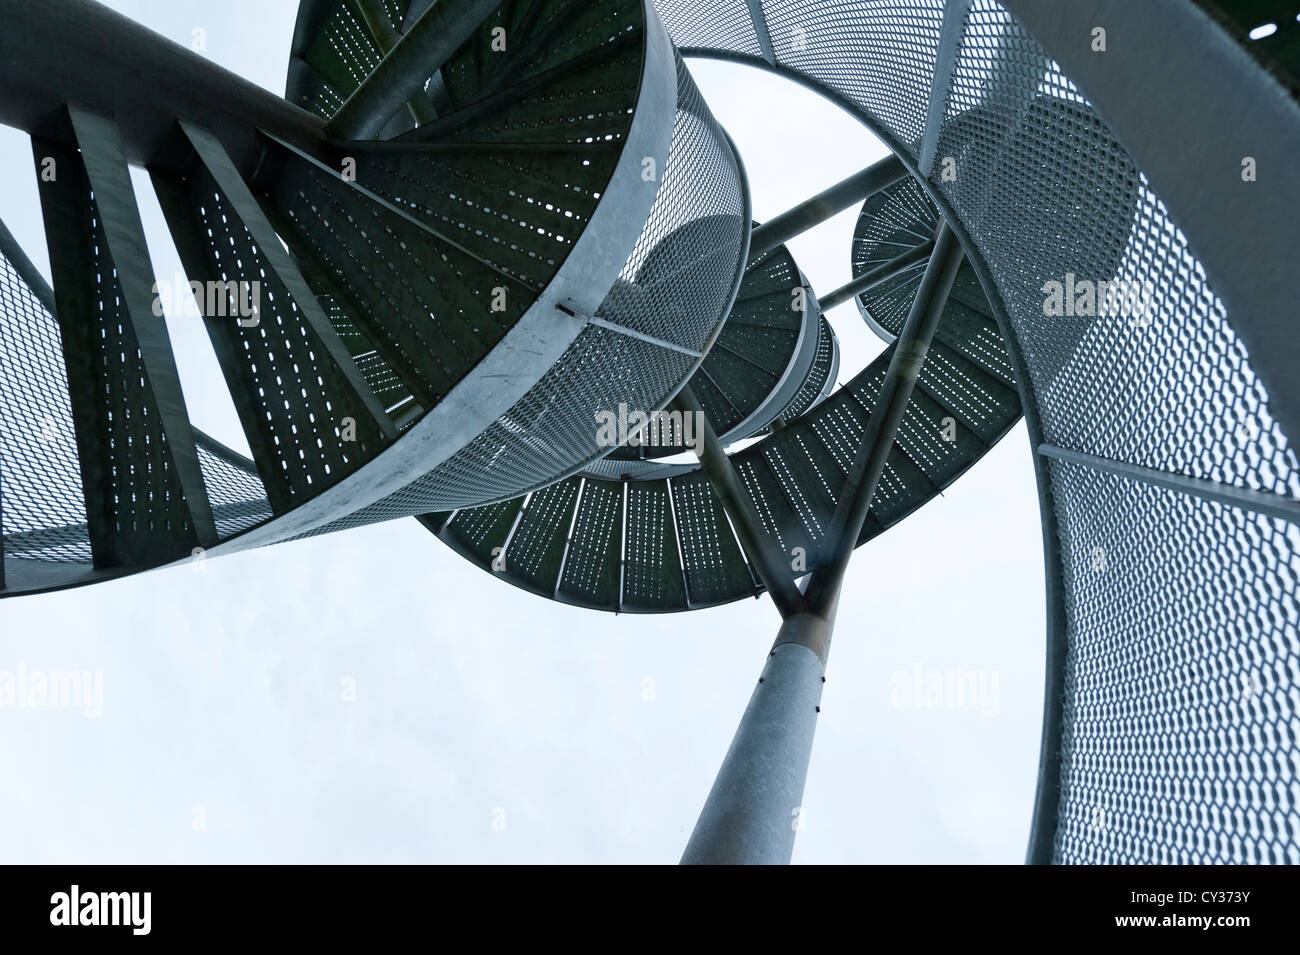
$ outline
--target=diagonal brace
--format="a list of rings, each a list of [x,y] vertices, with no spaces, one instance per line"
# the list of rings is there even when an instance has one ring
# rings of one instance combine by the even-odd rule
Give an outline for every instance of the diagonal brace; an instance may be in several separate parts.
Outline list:
[[[711,486],[731,520],[744,551],[783,617],[789,617],[804,609],[804,599],[795,582],[792,570],[768,537],[760,531],[761,524],[747,496],[731,461],[688,384],[673,400],[672,406],[684,414],[694,414],[701,426],[695,450]]]
[[[818,300],[823,313],[900,275],[928,258],[933,251],[934,241],[929,239],[894,258],[866,272]]]
[[[892,154],[753,229],[748,260],[755,263],[761,256],[789,240],[902,179],[908,175],[907,169],[898,157]]]
[[[820,613],[834,607],[850,556],[861,533],[877,487],[932,340],[963,257],[962,247],[947,223],[941,220],[934,241],[934,249],[899,337],[858,452],[848,474],[827,532],[827,558],[812,573],[805,593],[812,611]]]
[[[327,127],[328,136],[341,139],[368,139],[377,136],[394,114],[422,91],[428,78],[440,69],[499,5],[500,0],[437,0],[395,43],[376,67],[361,83],[339,110]]]

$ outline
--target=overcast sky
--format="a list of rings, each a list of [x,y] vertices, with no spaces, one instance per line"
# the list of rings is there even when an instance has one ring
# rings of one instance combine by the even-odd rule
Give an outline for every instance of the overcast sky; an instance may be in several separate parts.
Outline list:
[[[58,594],[0,601],[0,672],[79,670],[102,674],[102,712],[0,705],[0,860],[7,862],[676,862],[777,631],[778,615],[766,599],[673,616],[610,615],[563,606],[513,588],[468,564],[410,518]],[[1042,702],[1044,626],[1041,538],[1030,451],[1022,423],[944,496],[861,550],[847,572],[794,862],[1022,862],[1035,786]],[[768,218],[884,155],[883,146],[847,115],[794,84],[733,64],[693,61],[690,66],[710,106],[735,139],[748,169],[756,218]],[[188,47],[200,28],[209,59],[281,94],[296,7],[292,0],[116,0],[109,5]],[[191,417],[198,426],[236,447],[246,447],[198,318],[169,320]],[[0,215],[48,277],[31,152],[25,135],[0,127]],[[796,259],[820,294],[848,280],[853,210],[790,243]],[[978,675],[988,695],[966,706],[901,706],[914,680],[949,672]],[[849,304],[829,314],[843,347],[840,381],[847,380],[883,347]],[[180,268],[144,175],[134,177],[158,276],[168,281]]]

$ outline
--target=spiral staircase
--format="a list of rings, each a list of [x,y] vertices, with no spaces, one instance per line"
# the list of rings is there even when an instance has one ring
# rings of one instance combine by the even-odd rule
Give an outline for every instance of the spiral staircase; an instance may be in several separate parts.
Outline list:
[[[686,861],[788,861],[843,571],[851,553],[943,492],[1025,416],[1040,496],[1047,575],[1047,688],[1030,862],[1300,862],[1300,765],[1297,761],[1300,471],[1289,439],[1300,427],[1290,281],[1300,180],[1290,167],[1300,145],[1300,10],[1294,2],[933,0],[302,0],[280,99],[87,0],[0,3],[0,121],[31,136],[52,275],[48,284],[0,223],[0,597],[68,588],[206,556],[409,516],[482,570],[542,597],[611,612],[684,612],[768,593],[782,617],[781,631],[687,850]],[[741,159],[695,87],[683,57],[717,57],[772,71],[823,94],[869,127],[894,155],[773,221],[755,224]],[[154,288],[129,166],[147,169],[252,454],[248,459],[192,426]],[[796,234],[860,202],[846,287],[815,292],[784,243]],[[1144,292],[1146,312],[1118,315],[1082,300],[1060,316],[1043,305],[1048,283],[1078,280]],[[851,300],[886,349],[841,384],[839,345],[826,313]],[[667,441],[604,440],[594,422],[621,409],[679,415]],[[256,312],[230,314],[226,296],[255,287]]]

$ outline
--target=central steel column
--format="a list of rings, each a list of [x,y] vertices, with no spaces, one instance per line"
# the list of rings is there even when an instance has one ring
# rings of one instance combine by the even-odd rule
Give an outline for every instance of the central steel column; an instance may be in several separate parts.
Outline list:
[[[681,864],[787,864],[791,858],[820,703],[833,616],[801,611],[785,619],[682,857]]]
[[[801,807],[835,614],[847,564],[865,522],[875,490],[964,254],[954,235],[941,220],[930,259],[901,333],[859,450],[847,476],[827,536],[829,552],[809,577],[804,606],[786,617],[681,860],[683,864],[788,864],[802,815]]]

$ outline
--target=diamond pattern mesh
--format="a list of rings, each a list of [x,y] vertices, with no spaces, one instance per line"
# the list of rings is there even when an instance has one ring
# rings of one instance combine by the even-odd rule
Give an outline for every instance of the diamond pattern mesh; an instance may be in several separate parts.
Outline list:
[[[1066,675],[1068,694],[1062,743],[1065,754],[1055,858],[1065,863],[1300,863],[1297,744],[1300,722],[1297,581],[1300,577],[1300,528],[1293,524],[1062,462],[1051,463],[1051,482],[1060,510],[1064,572],[1071,630]]]
[[[81,480],[58,323],[7,258],[0,254],[0,366],[5,372],[0,379],[0,516],[5,538],[4,555],[54,561],[90,562],[91,556]]]

